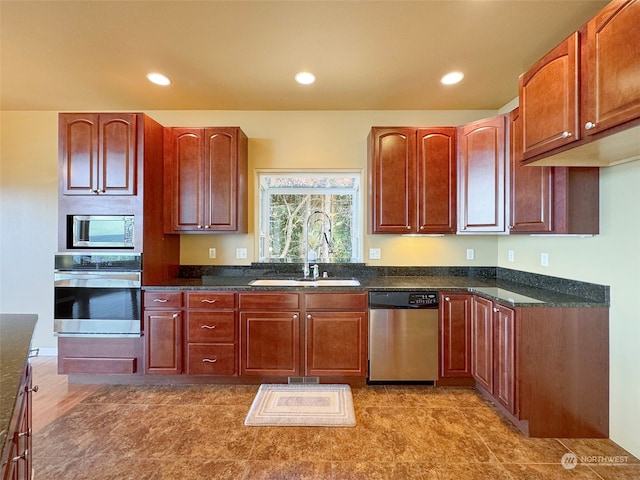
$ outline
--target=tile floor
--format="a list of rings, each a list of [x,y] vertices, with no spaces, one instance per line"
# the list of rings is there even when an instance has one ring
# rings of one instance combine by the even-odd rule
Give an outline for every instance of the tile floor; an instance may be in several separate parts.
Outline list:
[[[245,427],[243,423],[258,387],[254,386],[104,386],[34,434],[33,444],[35,480],[208,479],[427,479],[431,480],[500,479],[576,479],[581,480],[640,479],[640,461],[608,439],[528,439],[515,430],[492,406],[472,390],[400,386],[379,386],[353,389],[357,426],[351,428],[288,427]],[[572,469],[563,468],[560,460],[567,452],[578,456],[578,465]]]

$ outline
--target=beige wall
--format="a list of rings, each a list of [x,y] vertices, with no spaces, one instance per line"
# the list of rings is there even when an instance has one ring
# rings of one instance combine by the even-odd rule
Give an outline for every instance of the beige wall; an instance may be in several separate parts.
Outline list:
[[[364,251],[371,247],[382,248],[382,260],[365,262],[372,265],[493,265],[611,285],[611,438],[640,457],[640,410],[640,373],[637,367],[640,362],[640,315],[633,299],[640,285],[634,272],[640,271],[640,215],[636,207],[640,204],[640,161],[601,169],[601,234],[592,238],[509,236],[457,236],[435,237],[363,236]],[[34,341],[36,347],[55,347],[52,317],[53,312],[52,265],[57,243],[57,112],[0,112],[0,311],[10,313],[37,313],[40,318]],[[157,111],[147,113],[164,125],[187,126],[240,125],[250,139],[250,169],[333,168],[366,169],[366,138],[371,125],[455,125],[491,115],[495,112],[462,111],[280,112]],[[254,226],[248,235],[182,235],[181,261],[185,264],[222,264],[249,263],[255,250]],[[235,247],[246,247],[250,253],[247,261],[235,260]],[[550,253],[550,267],[540,267],[540,252]],[[210,260],[207,255],[208,247],[217,247],[218,259]],[[466,248],[475,248],[476,260],[466,261]],[[515,251],[515,262],[507,262],[508,249]],[[250,212],[254,208],[255,198],[250,195]],[[250,192],[255,189],[251,177]],[[251,214],[250,225],[256,219]]]

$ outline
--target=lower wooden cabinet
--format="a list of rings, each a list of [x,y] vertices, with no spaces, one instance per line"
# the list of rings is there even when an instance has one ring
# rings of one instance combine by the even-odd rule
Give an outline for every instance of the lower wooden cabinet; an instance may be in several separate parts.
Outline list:
[[[439,308],[439,372],[438,385],[469,385],[473,384],[471,365],[471,307],[472,295],[465,293],[442,292],[440,295]]]
[[[210,291],[210,292],[187,292],[186,348],[186,374],[191,375],[215,375],[232,376],[238,374],[238,350],[237,319],[235,293]]]
[[[37,391],[37,387],[32,387],[32,368],[28,362],[23,375],[10,424],[16,428],[8,431],[6,446],[0,445],[0,451],[5,452],[7,457],[3,455],[1,467],[2,480],[27,480],[31,478],[32,466],[32,392]]]
[[[494,370],[493,353],[493,316],[492,314],[493,302],[484,298],[473,296],[472,301],[471,330],[472,340],[472,373],[477,383],[487,390],[489,393],[493,393],[493,388],[494,384],[493,379]]]
[[[368,350],[367,293],[348,294],[312,293],[306,293],[305,298],[306,305],[305,330],[306,339],[305,346],[305,376],[351,376],[366,377],[367,373]]]
[[[183,370],[183,296],[182,292],[170,291],[165,292],[155,291],[144,291],[144,326],[146,374],[181,374]]]

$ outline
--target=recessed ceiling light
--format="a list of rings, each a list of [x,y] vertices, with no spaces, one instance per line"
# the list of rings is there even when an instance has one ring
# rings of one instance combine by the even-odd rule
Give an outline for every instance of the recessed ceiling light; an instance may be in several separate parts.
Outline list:
[[[441,83],[445,85],[452,85],[458,83],[464,78],[464,74],[460,72],[450,72],[442,77],[441,79]]]
[[[304,85],[308,85],[314,83],[316,79],[315,75],[311,73],[307,72],[300,72],[295,75],[295,80],[299,83]]]
[[[155,84],[159,85],[164,86],[170,85],[171,83],[170,79],[164,75],[159,73],[148,73],[147,76],[148,80]]]

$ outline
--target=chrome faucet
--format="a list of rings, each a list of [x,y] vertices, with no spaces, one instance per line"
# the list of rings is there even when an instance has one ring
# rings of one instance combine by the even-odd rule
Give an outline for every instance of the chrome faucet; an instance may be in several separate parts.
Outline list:
[[[320,214],[323,218],[323,238],[330,250],[332,247],[332,243],[330,239],[332,236],[332,230],[331,219],[326,212],[319,210],[313,210],[307,218],[305,236],[305,254],[303,271],[305,279],[310,276],[309,255],[310,250],[309,241],[309,232],[312,218]],[[316,279],[319,277],[318,265],[317,264],[313,266],[313,278]],[[325,223],[328,224],[328,236],[324,229]]]

